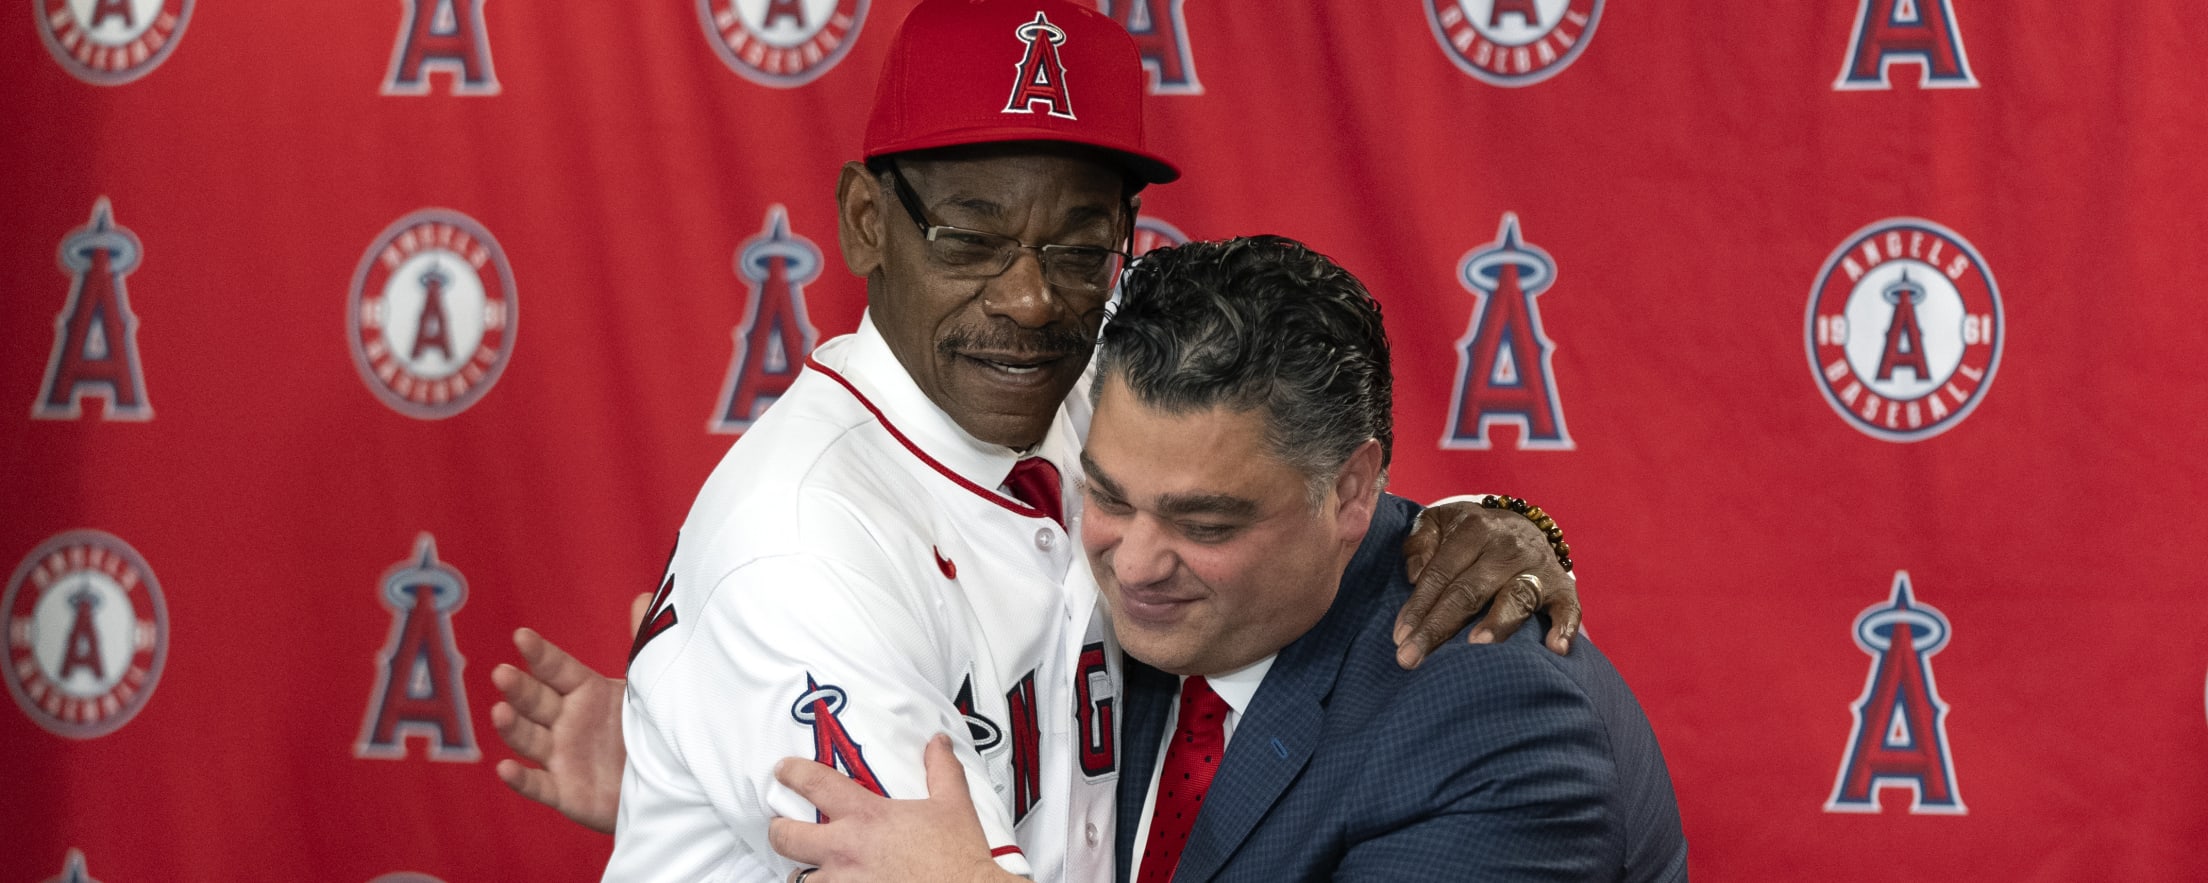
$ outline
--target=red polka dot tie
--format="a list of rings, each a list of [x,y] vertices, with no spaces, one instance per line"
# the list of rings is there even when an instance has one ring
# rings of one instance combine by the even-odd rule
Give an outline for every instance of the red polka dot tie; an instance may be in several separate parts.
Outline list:
[[[1224,754],[1224,725],[1230,708],[1199,675],[1184,680],[1176,729],[1166,753],[1158,785],[1148,838],[1140,862],[1137,883],[1168,883],[1177,866],[1202,803]]]

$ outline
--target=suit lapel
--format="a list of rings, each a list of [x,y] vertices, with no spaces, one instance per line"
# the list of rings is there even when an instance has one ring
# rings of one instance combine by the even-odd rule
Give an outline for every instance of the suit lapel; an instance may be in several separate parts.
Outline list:
[[[1398,551],[1416,507],[1395,497],[1384,497],[1366,537],[1343,578],[1336,599],[1323,619],[1309,632],[1282,650],[1238,723],[1214,783],[1206,797],[1175,874],[1175,883],[1209,882],[1304,768],[1321,739],[1327,703],[1348,651],[1386,591],[1390,579],[1399,575],[1403,563]],[[1137,814],[1147,787],[1147,776],[1136,787]]]
[[[1117,788],[1115,864],[1117,883],[1129,882],[1140,846],[1134,843],[1152,774],[1161,761],[1161,747],[1166,735],[1162,728],[1177,698],[1178,678],[1128,657],[1125,661],[1123,715],[1120,723],[1121,765]]]

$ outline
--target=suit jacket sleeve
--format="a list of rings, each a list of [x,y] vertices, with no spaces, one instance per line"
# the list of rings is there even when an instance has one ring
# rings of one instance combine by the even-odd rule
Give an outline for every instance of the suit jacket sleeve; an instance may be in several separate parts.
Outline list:
[[[1609,880],[1620,874],[1624,853],[1608,803],[1617,779],[1606,732],[1593,702],[1533,642],[1456,646],[1432,659],[1373,726],[1376,743],[1358,787],[1367,806],[1335,878],[1346,880]]]

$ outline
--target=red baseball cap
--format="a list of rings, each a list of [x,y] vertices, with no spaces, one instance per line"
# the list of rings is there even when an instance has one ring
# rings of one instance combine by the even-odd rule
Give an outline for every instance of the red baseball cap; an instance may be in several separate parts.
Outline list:
[[[939,147],[997,142],[1048,141],[1088,145],[1108,151],[1139,181],[1169,183],[1181,175],[1173,164],[1145,148],[1143,125],[1144,71],[1133,39],[1115,22],[1093,10],[1064,0],[925,0],[912,11],[899,28],[883,68],[863,147],[864,158]]]

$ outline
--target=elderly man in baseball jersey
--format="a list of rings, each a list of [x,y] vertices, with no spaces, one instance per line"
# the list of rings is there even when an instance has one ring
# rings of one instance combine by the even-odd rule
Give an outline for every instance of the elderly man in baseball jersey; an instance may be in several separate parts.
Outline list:
[[[767,846],[767,819],[815,811],[771,777],[776,758],[807,755],[884,794],[913,797],[925,791],[917,747],[938,731],[963,734],[956,751],[997,864],[1041,879],[1100,880],[1109,875],[1117,762],[1118,655],[1095,603],[1094,582],[1067,534],[1080,515],[1064,489],[1077,478],[1088,397],[1067,395],[1083,378],[1108,296],[1124,263],[1140,187],[1176,177],[1174,166],[1145,149],[1141,129],[1142,72],[1132,41],[1107,18],[1062,0],[929,0],[909,17],[889,51],[861,162],[846,165],[838,185],[840,240],[848,268],[868,281],[868,312],[857,333],[821,345],[791,389],[733,448],[700,492],[632,648],[620,739],[608,737],[582,699],[610,684],[529,634],[517,638],[542,682],[506,666],[493,675],[510,700],[492,711],[503,738],[547,769],[500,763],[507,782],[589,824],[603,819],[609,782],[619,782],[619,822],[608,879],[780,879],[798,869]],[[1477,558],[1428,568],[1430,592],[1404,609],[1409,622],[1445,622],[1436,634],[1407,634],[1407,664],[1469,618],[1483,595],[1515,573],[1512,608],[1482,624],[1503,635],[1543,602],[1560,610],[1551,641],[1559,650],[1576,628],[1577,603],[1540,534],[1512,521],[1502,530],[1459,509],[1443,522],[1480,524]],[[607,773],[602,759],[626,745],[626,771]],[[1425,535],[1420,555],[1444,542]]]
[[[1667,770],[1648,722],[1624,681],[1590,641],[1561,657],[1542,650],[1530,632],[1491,646],[1443,646],[1416,672],[1394,664],[1393,608],[1410,594],[1399,551],[1418,507],[1382,494],[1392,439],[1390,356],[1378,305],[1349,273],[1290,239],[1258,237],[1158,249],[1134,265],[1099,350],[1094,421],[1082,458],[1087,508],[1081,538],[1126,655],[1118,855],[1123,881],[1166,882],[1405,879],[1680,881],[1686,877],[1686,846]],[[943,746],[930,746],[931,799],[887,802],[812,764],[785,763],[782,778],[836,820],[824,825],[774,821],[776,848],[822,867],[818,880],[973,880],[996,876],[965,808],[967,793],[947,785]]]

